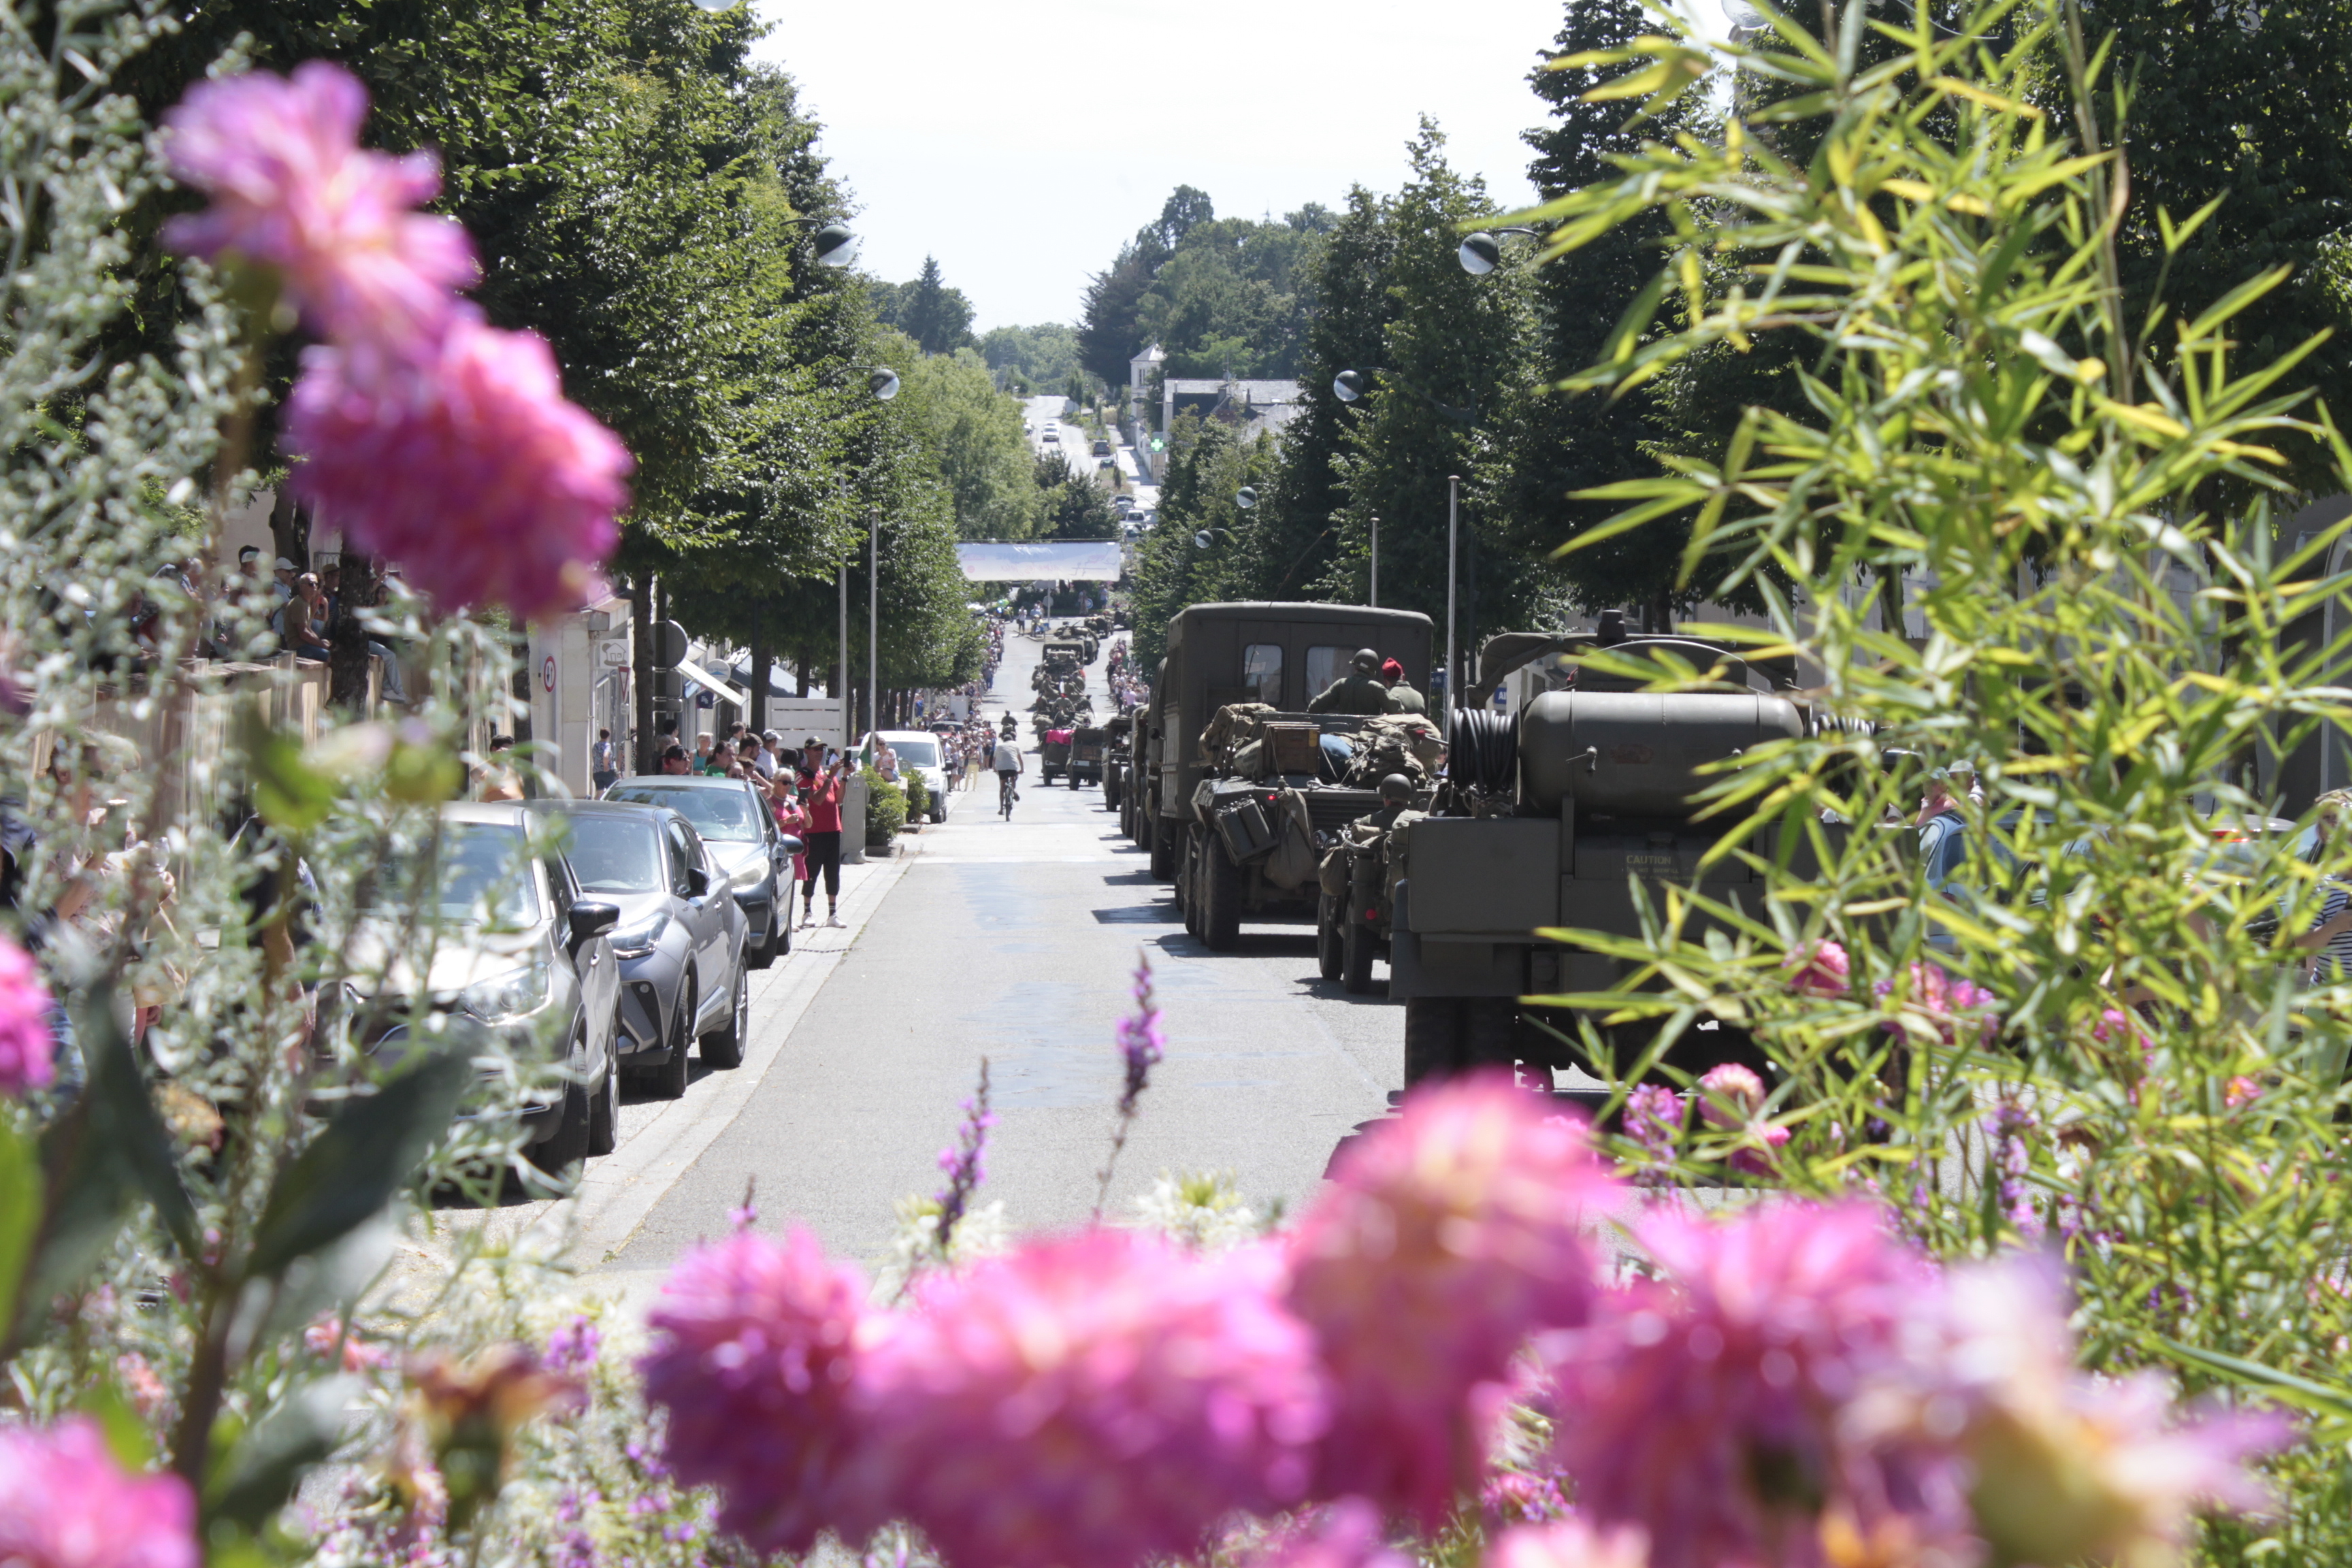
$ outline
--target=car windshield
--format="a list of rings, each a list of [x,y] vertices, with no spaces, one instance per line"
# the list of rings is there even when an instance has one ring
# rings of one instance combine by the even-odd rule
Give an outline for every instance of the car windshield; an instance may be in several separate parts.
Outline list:
[[[486,910],[491,920],[501,924],[527,924],[538,920],[538,904],[525,835],[520,829],[476,824],[448,824],[441,844],[440,911],[444,919],[465,921],[481,918]]]
[[[662,846],[655,822],[634,817],[581,815],[569,818],[571,837],[565,851],[583,889],[589,893],[636,893],[658,890],[665,886]]]
[[[908,739],[891,742],[892,745],[903,764],[926,768],[939,766],[939,755],[936,744],[933,741]]]
[[[762,820],[748,790],[739,784],[722,788],[703,786],[671,787],[649,784],[617,784],[604,797],[609,800],[662,805],[678,812],[707,839],[726,842],[757,841],[762,837]]]

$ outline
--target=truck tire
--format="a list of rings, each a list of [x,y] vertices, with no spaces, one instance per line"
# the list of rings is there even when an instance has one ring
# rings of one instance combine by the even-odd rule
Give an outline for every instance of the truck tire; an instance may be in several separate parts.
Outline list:
[[[1347,994],[1356,995],[1368,994],[1373,991],[1372,966],[1378,939],[1374,929],[1361,921],[1352,907],[1342,911],[1342,987]]]
[[[1323,981],[1335,984],[1341,979],[1343,959],[1339,899],[1326,892],[1318,900],[1317,931],[1317,944],[1318,970]]]
[[[1462,1028],[1458,1058],[1463,1071],[1511,1071],[1516,1062],[1517,1003],[1510,997],[1477,997],[1465,1000],[1461,1005]]]
[[[1073,770],[1068,774],[1067,781],[1068,786],[1074,793],[1079,790],[1082,786],[1083,780],[1076,771]]]
[[[1223,841],[1213,833],[1204,843],[1198,885],[1202,910],[1200,935],[1212,952],[1227,952],[1237,947],[1242,913],[1244,872],[1234,862]]]
[[[1452,997],[1412,997],[1405,1001],[1404,1051],[1404,1082],[1408,1092],[1423,1083],[1442,1080],[1455,1074],[1459,1065],[1462,1002]]]
[[[1148,800],[1142,807],[1144,832],[1142,842],[1150,856],[1150,869],[1152,876],[1160,881],[1172,881],[1178,867],[1176,828],[1174,824],[1150,814]]]

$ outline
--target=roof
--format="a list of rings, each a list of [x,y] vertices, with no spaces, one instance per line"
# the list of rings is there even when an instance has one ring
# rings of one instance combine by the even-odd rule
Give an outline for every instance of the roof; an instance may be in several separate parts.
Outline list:
[[[1297,380],[1199,378],[1170,378],[1163,383],[1168,395],[1214,395],[1229,391],[1245,402],[1256,404],[1279,404],[1297,402],[1301,395],[1300,384]]]
[[[1175,621],[1260,619],[1313,623],[1381,621],[1431,627],[1433,624],[1426,615],[1410,610],[1311,602],[1228,602],[1190,605],[1177,614]]]

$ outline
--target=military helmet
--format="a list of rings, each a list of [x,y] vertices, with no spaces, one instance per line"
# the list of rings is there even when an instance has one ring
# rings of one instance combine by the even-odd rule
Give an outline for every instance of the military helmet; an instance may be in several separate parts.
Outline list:
[[[1415,786],[1406,775],[1400,773],[1391,773],[1379,780],[1378,794],[1384,804],[1410,805],[1415,793]]]
[[[1352,657],[1351,665],[1356,673],[1368,676],[1376,673],[1380,666],[1381,657],[1372,648],[1361,648]]]

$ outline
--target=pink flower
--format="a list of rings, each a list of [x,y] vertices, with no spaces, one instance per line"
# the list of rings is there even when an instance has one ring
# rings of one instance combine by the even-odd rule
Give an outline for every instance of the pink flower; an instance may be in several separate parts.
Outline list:
[[[530,333],[498,331],[467,309],[454,316],[442,338],[403,353],[367,344],[310,348],[287,411],[288,447],[308,459],[294,468],[290,482],[362,548],[402,563],[411,582],[446,608],[500,602],[526,619],[576,609],[597,580],[597,568],[617,542],[616,514],[626,503],[630,456],[610,432],[562,396],[555,362],[544,341]]]
[[[1281,1308],[1279,1258],[1263,1247],[1202,1256],[1129,1233],[1093,1230],[949,1275],[932,1274],[920,1288],[919,1307],[874,1346],[868,1391],[872,1441],[889,1455],[900,1484],[893,1502],[960,1568],[1111,1568],[1192,1552],[1216,1521],[1237,1510],[1269,1512],[1298,1502],[1309,1489],[1313,1447],[1329,1416],[1309,1332]]]
[[[1790,988],[1801,994],[1832,997],[1845,994],[1850,987],[1851,957],[1839,942],[1824,941],[1790,953],[1783,963]]]
[[[396,157],[359,149],[356,137],[367,110],[367,91],[347,69],[323,60],[298,66],[289,80],[263,71],[197,84],[165,117],[164,155],[174,176],[212,197],[206,211],[170,220],[163,236],[173,248],[209,258],[232,251],[278,268],[290,300],[316,330],[338,339],[397,343],[436,333],[454,304],[450,291],[472,285],[479,271],[471,240],[456,221],[413,211],[440,190],[437,161],[426,152]]]
[[[15,1098],[47,1087],[55,1079],[56,1043],[48,1022],[55,1005],[29,953],[5,936],[0,936],[0,1096]]]
[[[2153,1372],[2098,1380],[2076,1372],[2063,1273],[2049,1257],[2029,1255],[1954,1271],[1942,1315],[1947,1341],[1937,1368],[1916,1406],[1918,1423],[1937,1425],[1956,1401],[1968,1411],[1961,1442],[1976,1480],[1971,1495],[1979,1531],[2001,1561],[2039,1563],[2170,1561],[2189,1539],[2191,1510],[2210,1506],[2260,1512],[2271,1498],[2245,1464],[2249,1458],[2283,1447],[2291,1434],[2285,1419],[2271,1412],[2183,1421],[2174,1416],[2165,1377]]]
[[[1990,991],[1951,974],[1932,962],[1914,962],[1909,965],[1907,994],[1897,1002],[1898,1014],[1887,1026],[1916,1046],[1937,1041],[1948,1045],[1958,1044],[1964,1026],[1972,1025],[1980,1040],[1989,1040],[1998,1026],[1997,998]],[[1895,992],[1895,982],[1880,981],[1875,991],[1884,999]]]
[[[1771,1204],[1719,1225],[1654,1211],[1637,1232],[1664,1277],[1611,1295],[1590,1330],[1548,1342],[1558,1385],[1555,1455],[1576,1480],[1580,1508],[1601,1524],[1634,1524],[1647,1531],[1654,1568],[1726,1568],[1731,1564],[1817,1563],[1816,1520],[1827,1508],[1853,1521],[1865,1539],[1883,1539],[1891,1524],[1902,1534],[1949,1538],[1965,1528],[1953,1467],[1907,1454],[1900,1443],[1856,1446],[1842,1433],[1843,1412],[1898,1355],[1906,1321],[1935,1300],[1935,1281],[1920,1259],[1888,1235],[1874,1206]]]
[[[1383,1537],[1379,1511],[1360,1499],[1348,1499],[1310,1515],[1278,1534],[1267,1548],[1250,1560],[1249,1568],[1412,1568],[1414,1558],[1389,1545]]]
[[[1643,1151],[1643,1157],[1632,1178],[1640,1186],[1657,1186],[1670,1184],[1685,1116],[1684,1102],[1675,1090],[1661,1085],[1643,1084],[1630,1090],[1622,1121],[1624,1135]]]
[[[1765,1086],[1753,1070],[1738,1063],[1723,1063],[1709,1070],[1698,1080],[1698,1102],[1703,1118],[1714,1127],[1739,1131],[1755,1146],[1736,1149],[1728,1160],[1733,1171],[1765,1176],[1775,1169],[1775,1155],[1790,1138],[1790,1130],[1761,1119],[1766,1099]]]
[[[187,1485],[175,1475],[141,1476],[128,1473],[114,1460],[95,1421],[77,1416],[46,1429],[0,1428],[0,1563],[14,1568],[195,1568],[198,1559],[194,1535],[195,1507]]]
[[[1650,1561],[1643,1534],[1638,1528],[1622,1527],[1599,1531],[1581,1521],[1572,1520],[1516,1527],[1503,1532],[1489,1550],[1485,1568],[1645,1568]]]
[[[2232,1077],[2225,1087],[2224,1095],[2225,1107],[2231,1110],[2240,1109],[2261,1099],[2264,1091],[2261,1080],[2246,1075],[2237,1075]]]
[[[1375,1130],[1340,1155],[1330,1188],[1306,1212],[1288,1241],[1294,1266],[1291,1307],[1314,1328],[1337,1386],[1337,1408],[1318,1483],[1318,1496],[1357,1495],[1433,1527],[1476,1482],[1485,1395],[1531,1332],[1582,1323],[1594,1290],[1593,1264],[1580,1224],[1620,1192],[1597,1166],[1581,1127],[1544,1112],[1500,1075],[1459,1080],[1414,1093],[1398,1120]]]
[[[766,1554],[804,1552],[828,1528],[853,1541],[872,1533],[887,1518],[877,1507],[878,1468],[855,1407],[864,1283],[854,1271],[829,1264],[814,1237],[799,1229],[780,1241],[744,1233],[691,1254],[675,1269],[649,1321],[661,1339],[641,1365],[648,1400],[667,1409],[667,1461],[683,1485],[718,1487],[721,1526]]]

